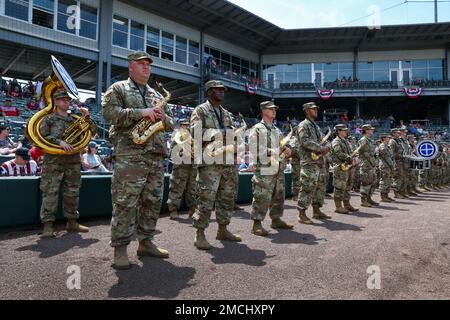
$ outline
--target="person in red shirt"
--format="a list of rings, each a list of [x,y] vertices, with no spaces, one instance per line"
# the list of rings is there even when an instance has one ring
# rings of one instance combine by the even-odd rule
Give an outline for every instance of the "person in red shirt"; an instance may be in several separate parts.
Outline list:
[[[0,113],[4,116],[20,116],[20,112],[18,108],[12,105],[12,100],[10,99],[6,99],[5,101],[5,105],[0,107]]]
[[[9,92],[8,97],[17,98],[22,99],[23,98],[22,94],[20,90],[20,87],[16,86],[15,85],[14,89]]]
[[[39,105],[38,101],[37,103],[35,98],[31,98],[29,102],[27,103],[26,108],[33,111],[39,109]]]

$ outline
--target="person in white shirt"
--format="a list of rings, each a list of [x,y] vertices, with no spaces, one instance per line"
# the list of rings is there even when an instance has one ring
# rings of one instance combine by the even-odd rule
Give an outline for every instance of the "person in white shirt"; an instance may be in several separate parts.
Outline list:
[[[15,154],[15,159],[5,162],[0,166],[0,175],[5,176],[32,176],[36,175],[39,171],[38,165],[35,161],[30,159],[30,154],[29,149],[21,147],[23,148],[18,148]]]
[[[84,170],[88,172],[109,172],[106,168],[102,163],[102,161],[100,157],[97,153],[98,147],[96,143],[92,141],[91,141],[88,146],[88,151],[84,154],[82,156],[82,165]]]

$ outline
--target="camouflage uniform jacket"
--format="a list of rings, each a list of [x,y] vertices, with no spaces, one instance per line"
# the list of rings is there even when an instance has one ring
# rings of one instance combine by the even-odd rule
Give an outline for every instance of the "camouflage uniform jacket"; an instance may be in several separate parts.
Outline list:
[[[165,130],[156,133],[145,143],[141,145],[135,144],[129,136],[129,133],[142,117],[142,109],[154,107],[163,99],[162,95],[147,85],[138,87],[129,77],[128,80],[121,81],[113,84],[105,94],[102,104],[104,119],[111,125],[110,132],[110,139],[114,147],[114,155],[142,155],[151,153],[155,154],[168,155],[167,146],[165,140],[164,131],[172,131],[174,127],[174,123],[171,112],[166,104],[164,110],[165,116],[163,121]],[[145,105],[141,91],[145,98]]]
[[[58,114],[54,112],[44,116],[41,122],[39,130],[43,138],[51,143],[59,145],[63,140],[65,131],[76,119],[70,115],[64,116]],[[76,163],[80,162],[80,154],[68,155],[55,155],[45,154],[44,159],[44,163],[60,164],[67,163]],[[94,122],[90,119],[87,120],[90,122],[90,129],[94,135],[97,131],[97,127]]]
[[[317,160],[313,160],[311,157],[311,152],[320,153],[322,149],[322,145],[320,143],[323,135],[319,127],[316,123],[312,121],[307,118],[300,123],[295,133],[299,143],[300,159],[301,166],[309,164],[321,165],[325,162],[322,156]]]
[[[403,145],[400,138],[396,139],[394,138],[390,140],[388,144],[395,160],[397,162],[402,161],[404,152]]]
[[[371,169],[376,167],[376,159],[375,150],[376,148],[374,143],[373,140],[365,136],[364,136],[359,140],[360,146],[363,142],[364,144],[359,151],[360,162],[359,165],[360,168],[364,168]]]
[[[352,159],[351,154],[352,152],[352,148],[349,142],[345,139],[341,138],[337,136],[332,142],[333,161],[335,165],[339,165],[343,163],[350,164],[352,163]]]
[[[391,170],[395,169],[394,168],[394,159],[393,154],[388,144],[381,143],[379,147],[378,148],[378,157],[380,161],[379,165],[380,169],[388,168]]]
[[[277,161],[279,159],[277,155],[272,155],[272,150],[279,148],[279,143],[283,136],[282,131],[273,124],[266,124],[263,119],[262,121],[253,126],[251,130],[250,136],[250,140],[258,146],[258,153],[255,157],[255,170],[259,169],[263,166],[267,166],[271,163],[263,164],[261,162],[260,155],[267,153],[267,160],[270,160],[270,156],[275,156]],[[285,166],[285,161],[280,162],[280,169],[284,170]]]

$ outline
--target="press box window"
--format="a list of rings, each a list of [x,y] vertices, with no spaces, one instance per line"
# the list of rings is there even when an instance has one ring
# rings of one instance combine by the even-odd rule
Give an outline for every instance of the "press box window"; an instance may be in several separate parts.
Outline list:
[[[53,28],[54,12],[54,0],[33,0],[33,8],[32,23],[40,26],[52,29]]]
[[[173,52],[174,54],[174,35],[171,33],[166,32],[162,32],[162,41],[161,54],[161,58],[173,61],[174,59]]]
[[[199,67],[199,43],[194,41],[189,40],[189,65],[196,67]]]
[[[147,26],[147,42],[146,51],[152,56],[159,57],[160,45],[160,30],[149,26]]]
[[[176,62],[177,62],[185,64],[187,63],[187,39],[177,36],[176,37]]]
[[[135,51],[144,49],[144,24],[139,23],[134,21],[131,21],[131,26],[130,45],[130,49]]]
[[[124,48],[128,48],[127,41],[128,35],[128,19],[121,17],[117,15],[114,15],[113,24],[113,45],[119,46]]]
[[[5,15],[8,16],[22,20],[27,21],[29,21],[29,14],[28,16],[29,8],[29,0],[6,0],[5,3]]]
[[[81,15],[79,35],[83,37],[89,38],[94,40],[97,39],[97,8],[95,8],[82,4],[80,6]]]
[[[75,19],[71,16],[76,13],[69,9],[70,6],[76,6],[77,2],[76,1],[68,0],[59,0],[58,3],[58,9],[57,28],[58,30],[74,34],[76,34],[76,19]]]

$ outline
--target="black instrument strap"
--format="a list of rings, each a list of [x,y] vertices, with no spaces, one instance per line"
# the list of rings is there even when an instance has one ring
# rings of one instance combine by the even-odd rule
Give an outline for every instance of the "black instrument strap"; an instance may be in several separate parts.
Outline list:
[[[219,123],[220,129],[223,129],[224,128],[221,115],[222,115],[222,113],[220,109],[220,107],[218,107],[219,111],[219,113],[217,112],[216,107],[212,106],[217,119]]]
[[[146,102],[145,95],[146,97],[147,89],[145,85],[144,87],[144,93],[142,93],[137,83],[133,80],[132,80],[134,84],[137,88],[143,100],[145,107],[148,108],[148,106]]]

